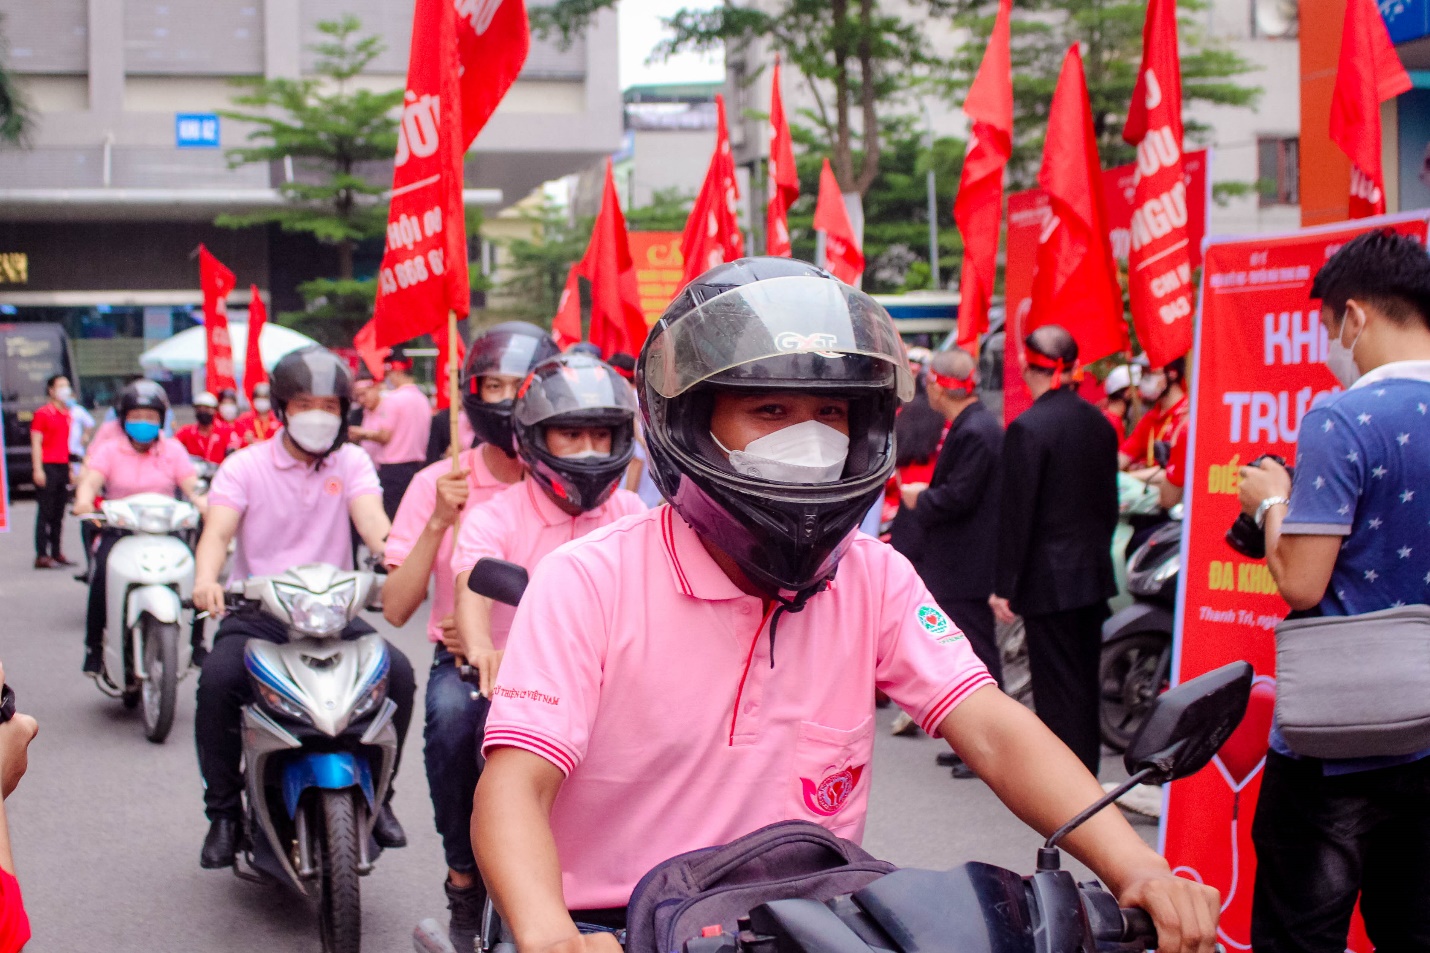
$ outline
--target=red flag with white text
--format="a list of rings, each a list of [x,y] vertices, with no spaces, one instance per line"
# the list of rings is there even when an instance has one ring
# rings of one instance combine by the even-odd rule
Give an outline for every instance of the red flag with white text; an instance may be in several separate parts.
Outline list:
[[[266,307],[256,285],[251,285],[251,295],[247,330],[246,353],[243,384],[246,395],[251,405],[255,386],[260,383],[266,383],[268,379],[261,357],[260,340],[262,331],[267,321]]]
[[[464,152],[462,104],[457,61],[456,15],[452,0],[416,0],[405,102],[395,161],[385,251],[378,277],[378,291],[374,312],[376,344],[391,345],[444,328],[449,310],[462,318],[468,313],[470,299],[462,189]]]
[[[793,253],[788,227],[788,211],[801,193],[793,152],[792,140],[783,105],[780,82],[780,63],[776,57],[773,74],[770,120],[771,128],[770,151],[768,162],[769,202],[767,216],[767,255],[788,257]]]
[[[1183,153],[1182,98],[1175,0],[1150,0],[1145,20],[1143,58],[1123,135],[1126,142],[1137,147],[1137,164],[1128,270],[1131,310],[1138,338],[1153,367],[1160,367],[1188,353],[1193,341],[1194,290],[1192,284],[1192,255]]]
[[[1375,0],[1347,0],[1340,52],[1330,113],[1330,138],[1351,160],[1351,188],[1349,200],[1349,217],[1353,219],[1381,214],[1385,211],[1384,182],[1381,154],[1380,103],[1411,90],[1412,83],[1395,50]]]
[[[461,90],[463,151],[471,145],[519,74],[528,56],[530,45],[530,32],[524,0],[455,0],[456,30]]]
[[[1048,323],[1065,327],[1076,339],[1083,365],[1128,349],[1130,343],[1123,315],[1123,302],[1107,231],[1101,171],[1086,83],[1079,48],[1075,43],[1068,51],[1051,104],[1039,183],[1049,196],[1052,213],[1041,232],[1026,331]]]
[[[744,257],[744,242],[736,212],[739,195],[729,138],[723,96],[717,95],[717,133],[715,149],[703,183],[694,203],[682,237],[681,249],[684,260],[682,286],[716,265]]]
[[[591,309],[588,339],[600,348],[603,358],[608,359],[615,353],[638,354],[646,338],[647,327],[640,305],[640,299],[626,226],[614,180],[612,163],[608,158],[602,202],[585,255],[578,266],[580,273],[591,282]]]
[[[1003,199],[1003,173],[1012,151],[1013,107],[1011,52],[1011,0],[1001,0],[988,47],[962,108],[971,124],[971,132],[953,211],[965,248],[959,288],[958,345],[966,350],[975,351],[980,335],[988,329],[988,313],[993,293]]]
[[[206,349],[206,390],[216,394],[224,389],[237,389],[234,373],[232,346],[228,327],[226,298],[236,285],[236,276],[201,244],[199,248],[200,276],[203,303]]]
[[[838,279],[850,285],[857,285],[863,273],[865,261],[830,163],[826,157],[822,166],[819,191],[813,221],[814,229],[825,233],[825,268]]]

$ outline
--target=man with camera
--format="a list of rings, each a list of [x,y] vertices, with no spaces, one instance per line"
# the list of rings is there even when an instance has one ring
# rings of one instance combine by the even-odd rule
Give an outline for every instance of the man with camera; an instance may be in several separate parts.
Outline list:
[[[1430,598],[1430,257],[1415,239],[1377,230],[1346,243],[1317,274],[1311,292],[1329,336],[1325,362],[1347,390],[1331,395],[1305,414],[1300,425],[1294,488],[1288,471],[1272,459],[1241,469],[1241,508],[1264,530],[1268,567],[1293,615],[1278,631],[1278,668],[1290,672],[1286,652],[1310,622],[1332,638],[1296,645],[1297,652],[1330,652],[1331,683],[1342,693],[1357,681],[1358,660],[1380,645],[1390,625],[1423,632],[1429,617],[1417,615]],[[1258,951],[1343,951],[1358,895],[1370,939],[1377,949],[1430,949],[1430,870],[1420,861],[1430,841],[1430,741],[1424,750],[1357,758],[1349,754],[1393,750],[1382,726],[1372,723],[1327,741],[1310,745],[1304,719],[1290,718],[1291,703],[1315,702],[1284,677],[1252,835],[1259,857],[1252,918],[1252,945]],[[1376,709],[1386,686],[1369,684],[1334,707]],[[1390,612],[1365,626],[1348,618]],[[1325,755],[1331,743],[1345,748],[1346,758]]]

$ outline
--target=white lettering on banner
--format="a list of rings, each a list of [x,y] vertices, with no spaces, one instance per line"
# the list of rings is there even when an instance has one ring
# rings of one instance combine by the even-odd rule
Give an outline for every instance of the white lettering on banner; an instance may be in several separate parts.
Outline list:
[[[1161,104],[1163,98],[1159,83],[1154,70],[1148,68],[1143,73],[1146,88],[1145,103],[1147,110],[1153,110]]]
[[[454,6],[458,17],[467,19],[478,36],[483,35],[489,27],[503,0],[454,0]]]
[[[1124,262],[1128,259],[1131,246],[1131,234],[1129,228],[1117,228],[1110,232],[1109,237],[1115,258]]]
[[[1266,313],[1264,317],[1264,365],[1269,366],[1325,362],[1328,335],[1317,315],[1295,310],[1295,312]]]
[[[1042,244],[1048,241],[1061,225],[1060,217],[1054,214],[1050,214],[1044,224],[1038,240],[1038,244]]]
[[[1188,298],[1181,297],[1158,308],[1159,319],[1166,324],[1171,324],[1180,318],[1190,315],[1192,310],[1191,304]]]
[[[1380,187],[1357,167],[1352,164],[1350,194],[1374,205],[1380,205],[1382,194]]]
[[[212,331],[212,335],[214,344],[220,347],[231,347],[231,342],[226,326],[216,326]]]
[[[1190,264],[1183,263],[1172,271],[1167,272],[1150,281],[1150,288],[1155,298],[1161,298],[1177,290],[1190,282],[1191,273]]]
[[[425,94],[419,99],[414,92],[408,89],[399,132],[397,152],[395,158],[395,166],[402,167],[411,155],[426,159],[434,154],[439,146],[439,118],[440,96]]]
[[[1300,423],[1305,413],[1324,392],[1316,392],[1308,385],[1295,392],[1285,391],[1274,393],[1267,391],[1228,391],[1223,394],[1222,402],[1230,411],[1227,440],[1234,444],[1244,442],[1259,446],[1271,443],[1295,443],[1299,434]]]
[[[1209,286],[1215,290],[1261,285],[1290,284],[1309,280],[1311,275],[1309,266],[1280,268],[1262,268],[1239,272],[1224,272],[1209,276]]]
[[[1169,126],[1163,126],[1149,131],[1137,148],[1137,169],[1139,177],[1148,177],[1163,168],[1170,167],[1180,160],[1182,154],[1180,146]]]
[[[1185,183],[1179,180],[1166,192],[1153,197],[1133,212],[1131,229],[1133,250],[1140,249],[1155,239],[1162,238],[1175,228],[1184,228],[1188,220]]]
[[[231,357],[217,356],[214,361],[215,369],[216,374],[220,377],[232,378],[234,369]]]

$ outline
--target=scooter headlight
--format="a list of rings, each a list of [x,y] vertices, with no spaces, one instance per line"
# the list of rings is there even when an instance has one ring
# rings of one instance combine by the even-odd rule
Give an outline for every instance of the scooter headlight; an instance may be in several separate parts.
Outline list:
[[[171,531],[173,521],[172,516],[172,508],[167,506],[134,506],[137,527],[140,532],[152,534],[165,534]]]
[[[316,637],[326,637],[338,634],[347,624],[352,604],[357,592],[357,586],[353,581],[349,581],[322,593],[315,593],[300,587],[278,583],[274,586],[277,598],[289,615],[293,628],[306,635]]]
[[[108,526],[115,529],[130,530],[138,528],[138,516],[129,505],[116,501],[109,501],[103,504],[101,511]]]
[[[255,677],[253,681],[258,695],[268,708],[290,718],[306,723],[311,723],[310,717],[303,708],[261,680]]]
[[[369,690],[364,694],[353,708],[351,718],[355,719],[363,717],[375,710],[387,695],[388,678],[386,674],[374,682]]]

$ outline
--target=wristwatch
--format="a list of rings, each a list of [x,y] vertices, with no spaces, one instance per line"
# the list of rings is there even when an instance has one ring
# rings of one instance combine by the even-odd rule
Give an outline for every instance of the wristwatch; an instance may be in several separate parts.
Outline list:
[[[1288,499],[1283,496],[1271,496],[1262,501],[1255,512],[1254,519],[1255,524],[1258,529],[1264,529],[1264,523],[1266,515],[1270,507],[1277,505],[1284,505],[1289,503]]]

